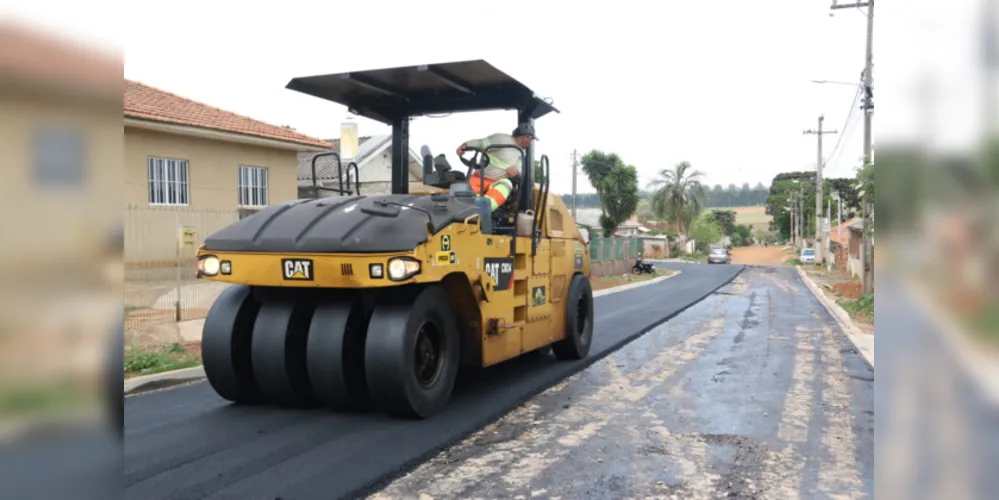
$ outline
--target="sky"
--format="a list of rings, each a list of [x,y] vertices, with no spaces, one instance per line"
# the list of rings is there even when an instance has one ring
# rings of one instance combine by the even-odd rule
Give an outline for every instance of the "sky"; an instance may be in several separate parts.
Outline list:
[[[553,192],[571,191],[571,153],[596,149],[616,153],[637,169],[642,188],[663,169],[685,160],[704,173],[706,184],[768,184],[778,172],[816,168],[816,136],[802,134],[825,115],[825,127],[839,133],[824,136],[825,177],[852,177],[862,155],[862,113],[851,110],[857,88],[849,84],[816,84],[812,80],[858,82],[863,68],[866,14],[858,9],[830,10],[830,0],[714,1],[519,2],[403,1],[352,2],[288,1],[258,4],[228,1],[116,2],[77,2],[0,0],[0,15],[30,21],[90,43],[93,47],[124,53],[124,76],[209,104],[321,138],[338,137],[341,123],[349,116],[344,107],[283,88],[293,77],[481,58],[528,85],[540,96],[551,97],[561,113],[537,121],[538,152],[550,156]],[[976,38],[971,30],[981,0],[953,0],[944,4],[920,0],[879,2],[875,18],[875,142],[933,136],[933,142],[961,145],[971,136],[981,89],[973,75]],[[415,119],[411,125],[411,148],[426,144],[458,163],[453,150],[464,140],[514,129],[514,110]],[[918,105],[916,90],[929,76],[940,104],[933,108]],[[389,133],[387,125],[356,117],[361,135]],[[594,191],[580,171],[579,192]]]

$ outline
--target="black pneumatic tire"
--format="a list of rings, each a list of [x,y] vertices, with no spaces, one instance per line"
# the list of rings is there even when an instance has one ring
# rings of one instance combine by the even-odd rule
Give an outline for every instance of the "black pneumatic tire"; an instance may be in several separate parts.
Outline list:
[[[260,304],[253,297],[251,287],[244,285],[232,285],[224,290],[211,307],[206,317],[202,341],[202,358],[207,380],[216,393],[223,398],[236,403],[250,404],[259,402],[261,398],[260,391],[254,376],[251,364],[251,345],[253,329]]]
[[[446,405],[452,392],[460,361],[459,326],[447,293],[439,286],[431,285],[418,293],[414,300],[410,294],[403,293],[384,296],[376,306],[368,326],[365,349],[365,374],[370,395],[378,408],[391,415],[420,418],[426,418],[442,410]],[[433,377],[425,387],[417,377],[417,336],[437,339],[436,344],[440,346],[440,361]]]
[[[580,275],[575,275],[570,284],[568,296],[566,302],[566,337],[552,345],[554,355],[560,360],[577,360],[585,358],[588,354],[592,342],[593,326],[593,301],[592,290],[587,277]]]

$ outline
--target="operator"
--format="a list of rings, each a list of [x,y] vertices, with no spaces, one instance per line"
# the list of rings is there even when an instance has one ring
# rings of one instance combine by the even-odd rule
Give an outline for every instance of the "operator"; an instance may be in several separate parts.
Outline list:
[[[488,153],[489,163],[483,171],[477,170],[470,175],[468,182],[474,191],[489,198],[492,210],[494,211],[505,204],[513,188],[513,179],[520,175],[520,166],[523,160],[521,154],[512,148],[493,149]],[[457,153],[460,157],[468,147],[484,149],[492,145],[515,145],[524,150],[536,139],[533,126],[529,123],[522,123],[510,134],[496,133],[482,139],[469,140],[458,147]],[[485,192],[480,192],[480,187]]]

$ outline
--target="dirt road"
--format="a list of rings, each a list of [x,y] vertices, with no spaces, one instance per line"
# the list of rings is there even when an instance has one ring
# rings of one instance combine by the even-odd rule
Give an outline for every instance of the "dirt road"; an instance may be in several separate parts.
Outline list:
[[[757,245],[753,246],[732,248],[732,264],[757,265],[784,265],[786,255],[784,247],[778,246],[768,246]]]

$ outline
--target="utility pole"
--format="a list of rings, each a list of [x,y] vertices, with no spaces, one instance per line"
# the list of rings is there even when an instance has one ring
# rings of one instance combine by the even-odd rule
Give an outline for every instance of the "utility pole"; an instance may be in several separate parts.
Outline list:
[[[795,213],[795,199],[793,191],[790,196],[788,208],[790,212],[789,217],[789,234],[791,239],[791,243],[793,248],[797,248],[796,234]]]
[[[573,221],[578,222],[577,217],[577,202],[576,198],[577,194],[577,169],[578,165],[577,160],[577,152],[574,148],[572,155],[572,193],[571,214]]]
[[[823,134],[836,134],[837,130],[827,131],[823,131],[824,115],[818,116],[818,127],[815,131],[810,129],[804,131],[804,135],[816,135],[817,139],[816,190],[816,194],[815,201],[816,205],[815,216],[816,220],[815,231],[816,259],[818,263],[822,263],[826,258],[826,249],[828,244],[824,238],[821,220],[822,215],[823,181],[822,171],[824,162],[822,153],[823,139]]]
[[[874,0],[841,5],[835,0],[830,9],[858,8],[867,7],[867,23],[865,65],[862,88],[863,92],[864,126],[864,168],[872,164],[873,155],[872,142],[873,86],[873,44]],[[865,200],[861,201],[863,221],[862,252],[861,260],[862,264],[862,290],[864,294],[873,292],[873,247],[871,239],[871,216],[872,208],[869,200],[873,193],[865,193]]]
[[[832,230],[831,221],[831,198],[827,200],[826,219],[829,223],[829,228],[828,232],[823,229],[824,238],[826,246],[825,247],[824,252],[828,253],[829,248],[829,244],[828,240],[831,235],[831,228]],[[832,267],[832,258],[826,257],[827,270],[831,271]]]

